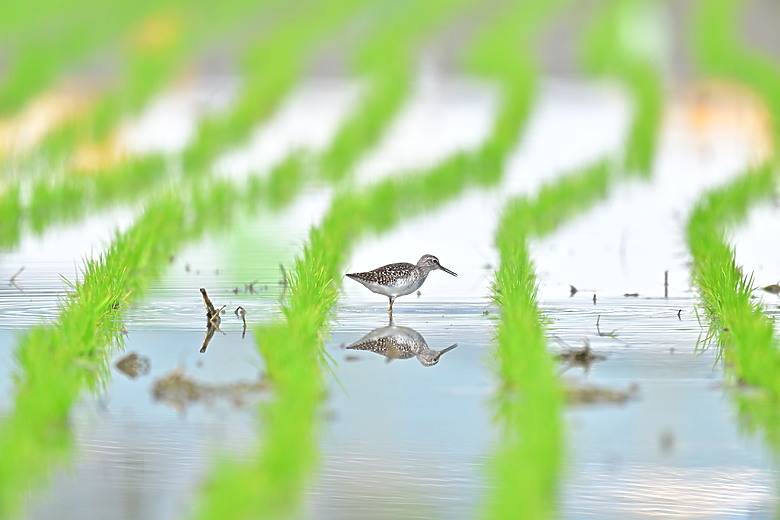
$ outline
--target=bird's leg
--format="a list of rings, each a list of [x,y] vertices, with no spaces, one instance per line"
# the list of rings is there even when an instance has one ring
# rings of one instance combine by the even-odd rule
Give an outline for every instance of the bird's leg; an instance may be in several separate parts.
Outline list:
[[[391,316],[392,314],[392,309],[395,298],[394,296],[389,296],[389,305],[388,310],[390,314]]]

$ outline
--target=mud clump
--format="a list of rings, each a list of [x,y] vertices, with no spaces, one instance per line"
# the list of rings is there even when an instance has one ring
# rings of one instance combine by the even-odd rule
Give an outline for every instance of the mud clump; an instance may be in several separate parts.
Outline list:
[[[244,381],[226,384],[212,384],[200,383],[177,367],[155,382],[152,389],[153,396],[156,401],[162,402],[177,410],[185,410],[190,404],[201,403],[210,404],[219,399],[227,400],[236,406],[242,406],[249,394],[260,392],[269,388],[269,384],[265,379],[261,378],[256,381]]]
[[[150,371],[151,363],[148,357],[141,356],[136,353],[130,353],[116,362],[115,367],[121,372],[130,378],[134,379],[140,376],[146,376]]]
[[[570,382],[565,383],[565,395],[567,404],[572,405],[605,404],[623,404],[628,401],[636,398],[638,391],[638,386],[635,384],[631,385],[627,391],[613,389],[591,385],[582,385]]]

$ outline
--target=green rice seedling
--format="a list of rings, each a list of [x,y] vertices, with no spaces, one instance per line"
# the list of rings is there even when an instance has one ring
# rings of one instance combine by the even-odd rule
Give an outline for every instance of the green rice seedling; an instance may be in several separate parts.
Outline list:
[[[662,32],[661,14],[657,4],[648,0],[610,0],[599,14],[587,37],[583,59],[587,69],[596,74],[617,77],[623,82],[632,99],[634,112],[625,149],[625,167],[627,171],[648,177],[652,168],[663,105],[663,88],[657,63],[663,58],[661,46],[657,34]]]
[[[13,186],[6,190],[0,197],[0,248],[9,247],[18,242],[20,233],[21,206],[20,193],[18,186]]]
[[[502,436],[493,455],[494,484],[490,491],[485,516],[489,518],[548,518],[554,516],[557,496],[557,485],[562,456],[563,434],[561,420],[563,393],[555,373],[554,361],[547,350],[545,320],[537,304],[537,280],[528,247],[531,239],[551,233],[562,223],[592,206],[606,195],[612,177],[611,168],[605,161],[584,169],[543,187],[535,198],[517,198],[504,207],[496,235],[501,264],[495,273],[491,296],[500,309],[500,319],[497,329],[496,359],[499,381],[499,391],[496,397],[497,420],[501,428]]]

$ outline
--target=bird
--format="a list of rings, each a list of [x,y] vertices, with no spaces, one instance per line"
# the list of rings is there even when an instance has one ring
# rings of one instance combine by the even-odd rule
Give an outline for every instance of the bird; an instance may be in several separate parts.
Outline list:
[[[425,254],[414,264],[404,262],[389,264],[367,272],[355,273],[348,273],[346,276],[357,281],[373,292],[384,295],[389,297],[389,303],[388,312],[392,315],[394,301],[397,297],[410,294],[416,291],[422,286],[430,272],[434,270],[441,270],[453,276],[458,277],[456,273],[442,266],[438,258],[430,254]]]
[[[345,349],[371,351],[386,357],[388,362],[394,359],[407,359],[415,356],[421,364],[426,367],[436,365],[443,354],[457,347],[457,343],[439,351],[430,349],[422,335],[412,328],[395,325],[391,319],[389,326],[377,328],[367,334],[360,339],[346,347]]]

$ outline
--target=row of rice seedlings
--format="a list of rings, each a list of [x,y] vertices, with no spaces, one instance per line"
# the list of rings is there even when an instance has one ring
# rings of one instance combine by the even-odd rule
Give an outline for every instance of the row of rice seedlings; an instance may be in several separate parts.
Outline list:
[[[380,232],[390,229],[402,219],[437,206],[462,194],[470,183],[496,183],[500,178],[502,162],[517,140],[517,134],[509,138],[507,129],[521,127],[528,111],[515,108],[530,106],[529,88],[515,89],[506,86],[504,104],[510,115],[501,117],[487,146],[473,153],[459,153],[431,169],[398,178],[390,178],[360,192],[341,191],[333,200],[329,211],[320,225],[311,231],[308,243],[290,275],[291,292],[283,307],[284,322],[258,328],[255,332],[259,348],[265,359],[269,376],[274,383],[275,399],[263,406],[265,431],[256,456],[248,460],[222,460],[205,486],[198,518],[282,518],[293,514],[317,456],[316,443],[319,404],[323,398],[324,342],[329,320],[338,298],[341,270],[356,240],[368,232]],[[516,53],[522,56],[521,39],[512,42],[516,47],[508,49],[503,47],[505,40],[498,39],[495,45],[482,45],[483,53],[498,53],[510,58],[503,64],[512,69],[517,62]],[[519,81],[516,69],[510,74],[497,69],[490,71],[514,85],[532,83],[531,67],[522,69],[524,82]],[[543,8],[537,4],[516,14],[537,15]]]
[[[444,17],[459,9],[471,0],[438,0],[422,3],[411,1],[396,2],[391,6],[378,2],[367,15],[382,20],[365,42],[361,43],[351,57],[352,66],[356,75],[366,83],[366,91],[358,107],[338,132],[328,149],[320,159],[324,176],[334,182],[345,178],[354,162],[358,150],[367,150],[377,143],[386,124],[399,109],[410,92],[415,74],[415,62],[418,58],[416,51],[422,41]]]
[[[227,126],[232,121],[241,121],[239,134],[243,135],[248,128],[268,115],[268,110],[258,110],[259,105],[269,108],[277,105],[280,98],[292,84],[287,81],[276,81],[277,69],[284,70],[280,74],[287,79],[287,71],[297,69],[315,41],[311,33],[320,35],[342,21],[335,13],[319,18],[317,11],[310,12],[297,5],[301,10],[290,11],[288,7],[275,14],[277,22],[283,17],[283,30],[275,28],[267,32],[247,52],[245,73],[249,78],[242,91],[241,100],[225,116],[203,120],[199,137],[185,152],[184,157],[189,159],[189,168],[206,174],[211,161],[231,143],[225,136],[232,135]],[[21,211],[21,215],[7,221],[7,225],[0,227],[0,246],[9,247],[15,244],[20,232],[19,227],[26,222],[38,233],[52,223],[83,216],[84,212],[121,201],[131,202],[157,189],[172,177],[168,173],[177,170],[170,165],[172,159],[157,154],[148,156],[128,158],[91,175],[69,175],[55,182],[42,178],[24,191],[24,200],[19,200],[23,192],[17,189],[5,190],[0,207]],[[336,13],[346,16],[351,0],[344,0],[337,4],[343,6]],[[220,129],[225,131],[214,140],[204,137]],[[264,78],[269,85],[258,89]],[[298,38],[298,34],[305,34],[306,38]],[[301,40],[308,42],[308,46],[302,45]],[[261,59],[263,51],[269,55]]]
[[[153,3],[149,0],[130,2],[123,2],[111,5],[93,2],[58,19],[49,19],[48,27],[41,27],[39,33],[18,43],[19,48],[13,49],[9,65],[0,84],[0,114],[6,115],[20,108],[36,94],[53,83],[72,64],[83,59],[91,52],[113,40],[116,34],[123,34],[127,27],[138,21]]]
[[[202,121],[195,137],[183,154],[182,161],[183,173],[189,177],[203,174],[217,154],[244,141],[257,122],[268,117],[284,96],[299,79],[315,45],[334,29],[344,23],[361,3],[356,0],[335,0],[330,2],[320,2],[308,1],[290,8],[289,15],[305,13],[302,17],[294,17],[286,23],[275,23],[264,37],[251,46],[242,58],[242,80],[244,84],[233,106],[229,111],[209,117]]]
[[[738,378],[746,383],[765,389],[776,397],[780,397],[780,380],[776,377],[780,369],[780,354],[773,340],[773,325],[764,314],[757,300],[752,299],[752,277],[745,274],[736,262],[733,248],[728,242],[726,234],[728,228],[744,220],[751,207],[762,200],[769,201],[777,188],[779,169],[773,164],[750,170],[734,181],[705,195],[697,204],[687,223],[687,240],[693,260],[693,279],[698,289],[705,314],[724,349],[725,358]]]
[[[697,24],[694,33],[694,49],[698,65],[708,74],[747,86],[761,96],[771,120],[771,136],[775,157],[774,161],[750,170],[729,184],[706,195],[701,199],[688,221],[687,238],[693,261],[693,274],[709,329],[705,341],[719,344],[729,373],[736,381],[751,386],[756,391],[735,393],[736,404],[748,428],[760,430],[771,448],[780,450],[780,418],[778,404],[780,400],[780,352],[772,321],[764,313],[763,305],[752,299],[753,279],[736,264],[734,248],[728,242],[728,230],[743,221],[753,205],[771,198],[778,188],[780,167],[777,163],[777,152],[780,148],[780,105],[776,94],[780,85],[780,68],[765,57],[745,47],[736,33],[743,3],[730,0],[718,0],[699,7],[696,16]]]
[[[269,186],[285,177],[288,169],[282,165],[251,191],[227,181],[204,181],[185,189],[172,189],[152,201],[132,228],[118,236],[105,253],[86,262],[81,281],[70,284],[71,290],[61,304],[60,318],[54,323],[36,326],[20,338],[15,353],[21,372],[16,376],[15,403],[12,414],[0,423],[0,457],[4,462],[0,470],[0,518],[14,517],[32,490],[41,486],[56,463],[66,461],[71,451],[72,438],[68,423],[70,411],[81,393],[88,389],[95,391],[102,387],[110,375],[108,363],[112,353],[122,348],[121,322],[123,310],[142,296],[151,283],[167,269],[169,260],[184,245],[210,231],[226,226],[234,213],[275,196]],[[266,198],[257,198],[263,192]]]
[[[35,326],[19,340],[15,356],[21,370],[15,378],[15,406],[11,415],[0,423],[0,506],[0,518],[13,517],[23,503],[25,494],[50,473],[54,461],[68,455],[71,439],[68,424],[70,410],[84,388],[97,389],[109,374],[108,361],[110,352],[121,344],[119,316],[130,300],[142,294],[150,279],[160,274],[166,267],[170,256],[187,234],[182,232],[181,223],[185,218],[185,207],[182,201],[168,196],[146,212],[133,228],[118,237],[107,251],[98,258],[86,261],[82,281],[73,283],[61,306],[61,312],[56,324]]]
[[[633,115],[625,149],[625,169],[648,177],[652,169],[662,112],[663,90],[658,63],[663,59],[659,34],[663,34],[660,7],[657,3],[649,0],[608,0],[589,31],[584,49],[583,61],[587,69],[595,74],[615,77],[619,79],[628,91],[633,103]]]
[[[549,518],[554,516],[563,447],[562,419],[563,393],[555,371],[554,361],[547,348],[545,319],[538,306],[535,267],[530,256],[530,241],[553,232],[559,225],[591,207],[606,195],[611,179],[611,167],[604,161],[544,186],[536,197],[523,197],[510,201],[504,208],[496,234],[496,242],[500,255],[500,266],[496,271],[491,296],[500,309],[496,353],[499,387],[496,403],[497,418],[502,434],[493,456],[494,484],[490,491],[486,518]]]
[[[250,16],[262,19],[276,15],[278,7],[273,0],[267,0],[251,5],[243,0],[229,2],[205,2],[189,8],[162,5],[145,17],[128,35],[118,62],[125,64],[108,91],[102,94],[96,105],[71,124],[52,133],[33,153],[45,156],[49,164],[57,164],[72,155],[74,147],[92,147],[100,155],[94,164],[76,164],[74,168],[101,169],[115,161],[122,159],[115,154],[121,154],[122,150],[115,150],[110,139],[124,118],[139,111],[167,84],[188,65],[192,66],[198,55],[203,54],[237,27],[244,18]]]

